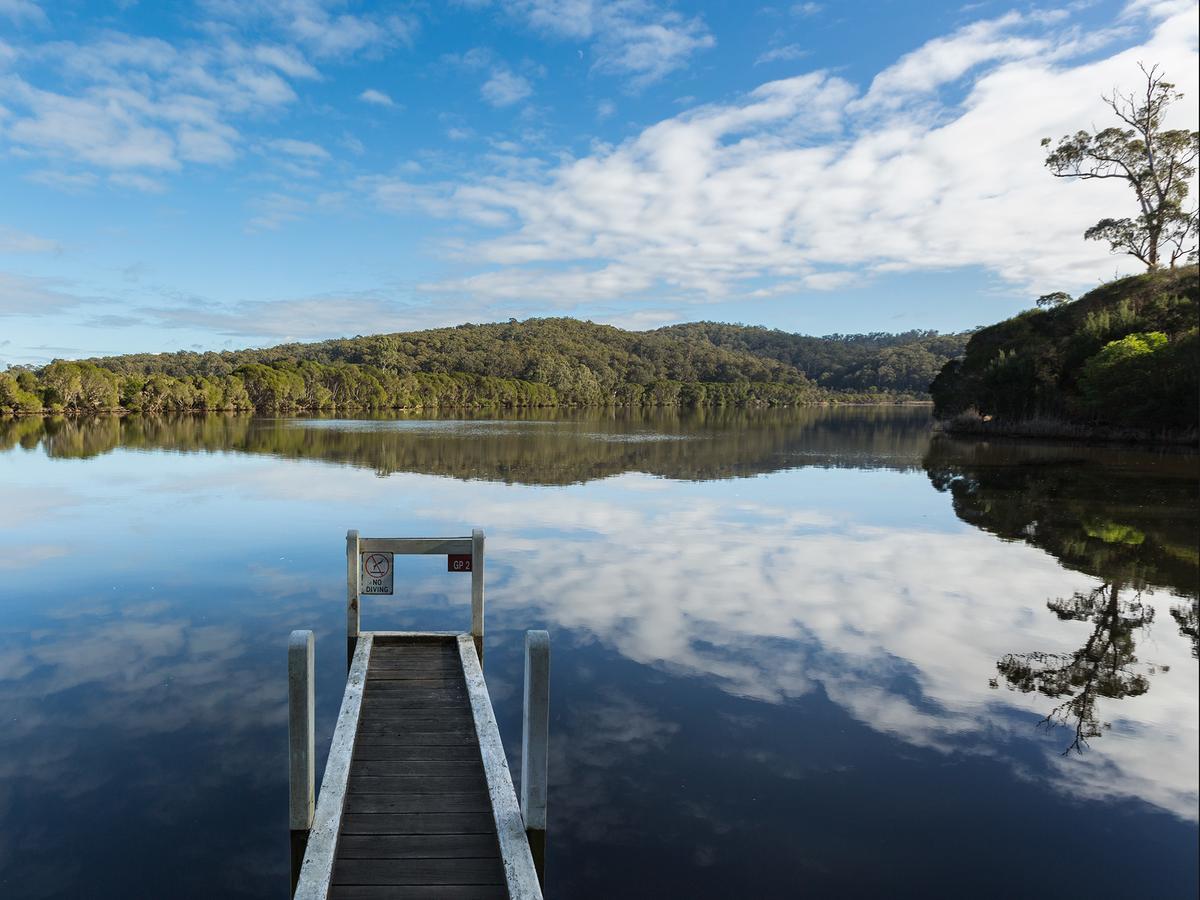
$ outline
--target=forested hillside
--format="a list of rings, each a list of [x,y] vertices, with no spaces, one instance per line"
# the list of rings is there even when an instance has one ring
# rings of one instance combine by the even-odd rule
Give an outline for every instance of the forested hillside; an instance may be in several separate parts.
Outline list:
[[[875,333],[815,337],[764,328],[701,322],[662,328],[656,333],[677,336],[685,340],[702,339],[724,350],[741,351],[783,363],[803,373],[822,387],[835,391],[865,392],[876,391],[923,395],[946,361],[962,355],[970,333],[939,334],[933,331],[912,331],[899,334]]]
[[[948,362],[931,387],[937,417],[948,420],[948,430],[1032,433],[1040,429],[1052,434],[1056,423],[1082,433],[1121,430],[1131,435],[1194,435],[1200,416],[1200,275],[1194,265],[1157,271],[1108,283],[1074,301],[1029,311],[974,333],[962,359]]]
[[[765,329],[702,323],[641,333],[564,318],[455,327],[224,352],[139,354],[51,364],[39,370],[13,370],[0,374],[0,410],[35,412],[41,410],[97,411],[119,407],[133,410],[441,408],[481,406],[522,407],[573,405],[747,406],[794,405],[831,400],[925,399],[929,379],[948,358],[961,351],[966,335],[939,336],[930,332],[814,338]]]

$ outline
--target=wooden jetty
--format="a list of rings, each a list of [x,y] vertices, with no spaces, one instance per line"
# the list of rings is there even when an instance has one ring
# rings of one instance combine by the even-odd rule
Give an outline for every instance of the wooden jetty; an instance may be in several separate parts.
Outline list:
[[[292,830],[294,896],[299,900],[334,898],[542,898],[538,866],[546,823],[549,641],[545,631],[527,632],[521,802],[515,793],[481,667],[483,628],[483,533],[477,529],[470,538],[361,538],[352,530],[347,539],[349,671],[319,797],[314,806],[313,767],[313,634],[308,631],[293,631],[289,644],[290,826]],[[472,578],[472,625],[470,633],[359,631],[362,592],[390,593],[393,554],[446,554],[451,571],[470,571]]]

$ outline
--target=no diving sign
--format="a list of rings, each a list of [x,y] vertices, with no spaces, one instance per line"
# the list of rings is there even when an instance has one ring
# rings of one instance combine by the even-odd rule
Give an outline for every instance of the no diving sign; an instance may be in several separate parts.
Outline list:
[[[361,554],[361,574],[360,593],[366,595],[393,595],[394,577],[393,552],[370,552]]]

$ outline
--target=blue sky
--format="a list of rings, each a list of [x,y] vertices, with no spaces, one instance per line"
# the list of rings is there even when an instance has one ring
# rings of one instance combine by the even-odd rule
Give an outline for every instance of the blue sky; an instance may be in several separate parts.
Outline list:
[[[656,0],[462,0],[446,3],[357,3],[350,0],[200,0],[181,2],[0,0],[0,365],[119,352],[235,347],[542,315],[572,315],[639,329],[700,318],[753,323],[810,333],[971,327],[1011,314],[1047,290],[1081,291],[1133,266],[1080,236],[1101,216],[1129,213],[1131,201],[1120,184],[1055,181],[1043,167],[1038,139],[1109,121],[1099,94],[1138,83],[1137,61],[1158,62],[1187,95],[1168,125],[1196,127],[1197,15],[1188,0],[1142,0],[1037,6],[996,3],[708,3]]]

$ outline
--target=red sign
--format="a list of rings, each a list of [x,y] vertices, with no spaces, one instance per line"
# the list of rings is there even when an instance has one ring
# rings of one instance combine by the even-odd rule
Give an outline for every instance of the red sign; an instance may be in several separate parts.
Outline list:
[[[468,573],[472,571],[472,554],[449,554],[447,558],[447,571],[452,572],[466,572]]]

